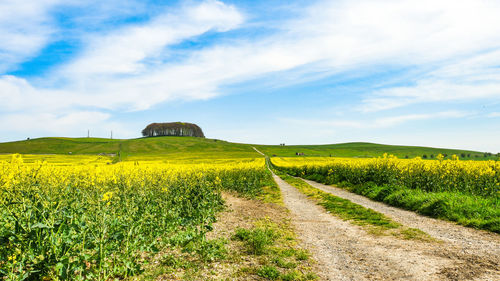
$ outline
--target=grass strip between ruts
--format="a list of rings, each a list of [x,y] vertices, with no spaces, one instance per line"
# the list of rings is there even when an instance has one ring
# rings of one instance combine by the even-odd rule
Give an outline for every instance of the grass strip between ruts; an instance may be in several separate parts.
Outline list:
[[[419,229],[409,228],[392,220],[381,213],[354,203],[346,199],[341,198],[313,187],[302,180],[285,174],[278,175],[289,184],[293,186],[309,197],[313,198],[318,204],[322,206],[331,214],[351,223],[365,227],[369,233],[380,235],[390,234],[405,239],[414,239],[428,241],[434,240],[429,235]]]

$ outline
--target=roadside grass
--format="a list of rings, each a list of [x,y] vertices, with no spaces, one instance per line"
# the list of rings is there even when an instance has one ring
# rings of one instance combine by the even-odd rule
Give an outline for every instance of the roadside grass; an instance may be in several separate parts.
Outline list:
[[[338,185],[350,191],[387,204],[416,212],[423,215],[456,222],[462,225],[482,229],[488,230],[493,232],[500,233],[500,211],[498,198],[487,198],[480,196],[474,196],[458,192],[427,192],[416,189],[411,189],[396,185],[386,185],[380,186],[370,183],[354,185],[344,182]]]
[[[322,206],[331,214],[344,220],[348,221],[353,224],[362,226],[370,233],[376,235],[392,235],[404,239],[411,239],[425,241],[435,241],[428,234],[418,229],[413,228],[409,228],[392,220],[381,213],[354,203],[346,199],[341,198],[313,187],[302,180],[282,173],[277,174],[288,183],[296,188],[301,192],[315,200],[317,204]]]
[[[240,278],[250,275],[255,275],[267,280],[317,280],[318,277],[312,272],[308,264],[310,257],[308,252],[297,247],[296,237],[287,220],[280,223],[273,222],[269,217],[255,221],[254,226],[250,228],[237,228],[231,240],[238,242],[241,250],[238,252],[239,258],[248,259],[249,256],[257,259],[257,263],[252,266],[240,268],[236,276]]]
[[[392,184],[378,185],[372,182],[360,184],[353,184],[344,181],[336,184],[337,186],[377,201],[383,202],[389,205],[401,208],[427,216],[455,222],[461,225],[486,230],[500,234],[500,202],[498,197],[490,197],[476,196],[457,191],[453,192],[448,191],[438,192],[428,192],[417,189],[411,189],[404,186]],[[317,174],[304,175],[305,178],[326,184],[333,184],[327,180],[325,176]]]
[[[281,192],[278,186],[274,180],[270,176],[270,180],[267,182],[265,184],[262,188],[262,192],[257,196],[257,199],[267,203],[273,203],[282,206],[284,206],[283,200],[281,194]],[[270,171],[269,174],[271,174]]]

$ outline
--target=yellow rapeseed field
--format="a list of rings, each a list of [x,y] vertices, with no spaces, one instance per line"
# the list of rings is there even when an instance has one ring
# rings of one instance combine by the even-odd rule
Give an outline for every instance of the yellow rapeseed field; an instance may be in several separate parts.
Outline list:
[[[414,211],[424,215],[455,221],[460,224],[500,233],[500,161],[461,161],[456,155],[449,160],[444,160],[442,156],[438,155],[437,160],[409,159],[400,159],[385,154],[382,158],[273,158],[272,163],[275,168],[291,175],[306,178],[327,184],[336,184],[348,190],[384,203]]]
[[[438,154],[437,160],[424,160],[420,158],[410,159],[399,159],[390,155],[379,158],[334,158],[330,157],[304,158],[273,158],[272,162],[275,166],[289,171],[293,170],[296,175],[317,174],[329,177],[331,182],[340,182],[345,181],[355,184],[370,182],[378,184],[397,183],[409,188],[419,189],[426,191],[458,191],[470,194],[486,196],[500,196],[500,161],[462,161],[456,156],[449,160],[443,160],[442,156]]]
[[[196,255],[206,255],[205,251],[213,249],[203,235],[210,230],[216,214],[224,206],[220,190],[232,190],[248,196],[258,195],[263,187],[271,183],[272,179],[264,164],[264,159],[254,159],[243,161],[215,161],[211,164],[168,164],[161,161],[145,162],[121,162],[113,165],[106,161],[93,161],[87,158],[83,163],[76,158],[72,164],[48,163],[44,161],[32,161],[25,163],[21,155],[12,155],[8,161],[0,161],[0,264],[0,280],[21,280],[28,277],[32,280],[52,279],[57,280],[86,280],[122,278],[140,273],[148,258],[164,248],[180,247]]]

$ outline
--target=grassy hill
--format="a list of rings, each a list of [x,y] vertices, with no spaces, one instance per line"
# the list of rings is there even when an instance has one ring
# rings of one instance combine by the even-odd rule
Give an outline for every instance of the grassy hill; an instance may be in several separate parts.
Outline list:
[[[122,158],[126,158],[132,160],[138,158],[146,160],[156,158],[167,158],[176,159],[189,157],[198,158],[255,158],[261,156],[252,149],[250,145],[232,143],[220,140],[190,137],[158,137],[131,139],[122,139],[82,138],[42,138],[20,141],[0,143],[0,153],[43,154],[103,154],[120,154]]]
[[[296,155],[296,153],[302,153],[306,156],[312,157],[316,157],[320,156],[325,157],[377,157],[381,156],[385,153],[391,154],[401,158],[428,157],[426,159],[431,159],[439,154],[447,155],[449,157],[454,154],[458,155],[462,159],[469,159],[473,160],[496,159],[496,157],[492,155],[485,156],[483,152],[464,150],[438,148],[411,146],[404,146],[388,145],[359,142],[348,143],[321,145],[300,145],[282,146],[256,145],[255,147],[264,153],[270,156],[291,157]]]
[[[395,155],[401,158],[412,158],[426,155],[429,160],[440,153],[450,155],[456,154],[463,159],[473,159],[480,160],[497,158],[493,156],[484,157],[484,153],[475,151],[409,146],[399,146],[368,143],[350,143],[323,145],[299,145],[287,146],[242,144],[212,139],[188,137],[158,137],[131,139],[76,138],[60,138],[42,138],[12,142],[0,143],[0,153],[43,154],[84,154],[88,155],[107,154],[119,154],[123,159],[134,160],[143,160],[160,158],[165,159],[185,159],[200,158],[204,159],[221,158],[250,158],[261,157],[252,149],[252,145],[269,156],[288,157],[296,156],[296,153],[302,153],[306,156],[365,157],[377,157],[387,153]]]

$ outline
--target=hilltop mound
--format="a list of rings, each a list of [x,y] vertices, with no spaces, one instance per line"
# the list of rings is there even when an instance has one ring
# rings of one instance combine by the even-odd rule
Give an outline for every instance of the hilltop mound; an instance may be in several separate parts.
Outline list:
[[[146,137],[159,136],[180,136],[199,137],[203,138],[205,137],[202,130],[198,125],[190,123],[178,122],[173,122],[169,123],[153,123],[149,124],[146,128],[142,130],[142,135]]]

